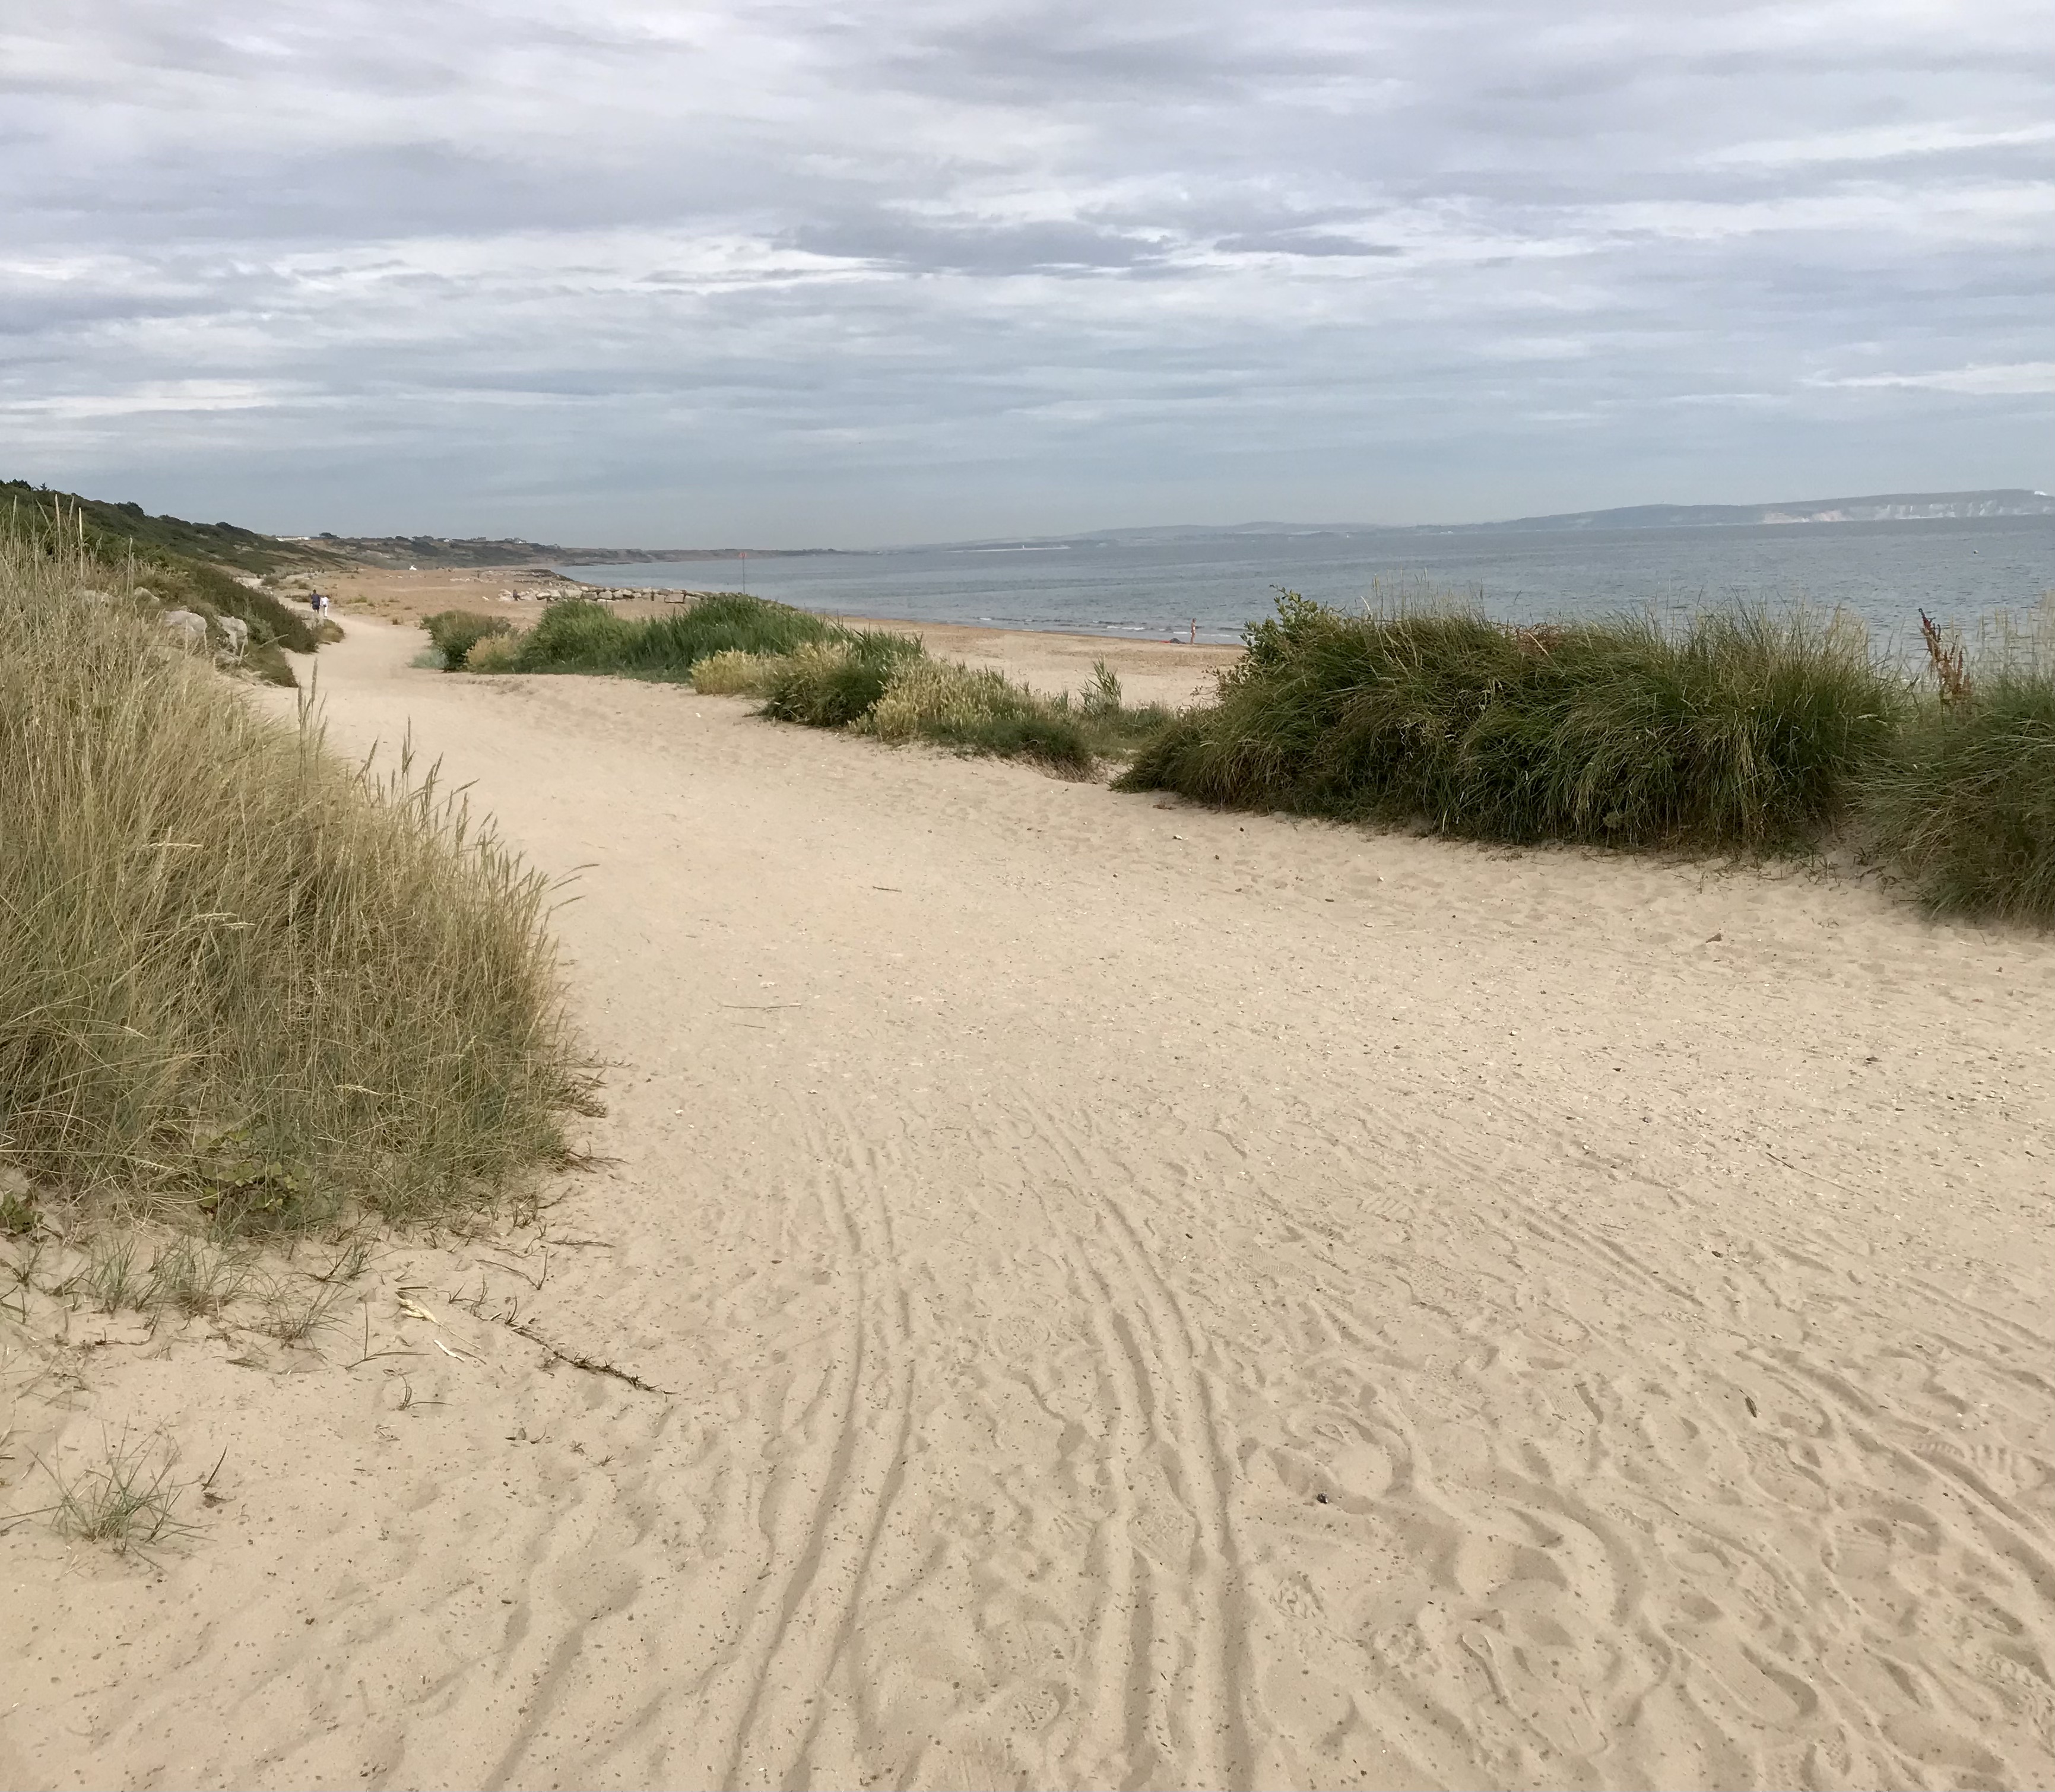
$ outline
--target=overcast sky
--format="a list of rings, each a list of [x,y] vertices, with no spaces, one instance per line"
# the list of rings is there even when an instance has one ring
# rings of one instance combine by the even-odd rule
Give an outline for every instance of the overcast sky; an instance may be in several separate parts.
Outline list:
[[[1294,0],[8,0],[0,22],[0,472],[281,531],[510,533],[575,543],[854,545],[1197,520],[1449,521],[1655,500],[1721,501],[2055,483],[2055,2],[1588,5],[1580,0],[1317,6]]]

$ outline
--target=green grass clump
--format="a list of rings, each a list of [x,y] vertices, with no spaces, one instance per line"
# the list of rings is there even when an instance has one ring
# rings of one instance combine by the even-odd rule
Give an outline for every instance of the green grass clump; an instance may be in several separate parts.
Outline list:
[[[519,669],[520,649],[518,637],[510,633],[489,634],[474,643],[465,653],[463,669],[470,673],[483,674],[507,673]]]
[[[511,626],[505,619],[460,610],[448,610],[425,618],[422,625],[442,658],[444,670],[455,672],[467,669],[468,654],[481,642],[512,634]]]
[[[970,752],[1032,758],[1063,772],[1087,774],[1099,754],[1122,753],[1161,728],[1170,718],[1162,709],[1126,709],[1110,670],[1075,709],[1067,697],[1045,699],[993,673],[929,660],[918,638],[886,630],[853,629],[806,612],[739,593],[712,595],[674,614],[643,621],[621,618],[597,602],[556,603],[496,669],[617,673],[653,678],[689,678],[697,692],[758,696],[769,719],[822,728],[857,727],[894,742],[920,738]]]
[[[1008,680],[997,671],[921,657],[907,659],[895,666],[884,689],[862,723],[866,731],[894,744],[921,739],[973,753],[1031,758],[1078,776],[1088,774],[1095,761],[1092,744],[1079,718],[1064,704],[1047,700]]]
[[[785,657],[755,654],[737,649],[724,649],[696,661],[690,677],[694,690],[703,694],[761,696],[765,694],[769,680],[782,665]]]
[[[117,1554],[132,1552],[147,1556],[152,1547],[187,1541],[196,1533],[195,1526],[177,1511],[180,1498],[196,1488],[205,1490],[213,1476],[181,1483],[172,1478],[179,1455],[176,1446],[160,1434],[132,1441],[126,1428],[118,1434],[105,1431],[97,1458],[74,1469],[63,1460],[41,1464],[51,1478],[57,1497],[53,1506],[42,1510],[60,1535],[82,1541],[106,1544]]]
[[[359,1206],[398,1218],[432,1218],[485,1202],[532,1166],[562,1158],[562,1114],[590,1099],[567,1024],[546,918],[548,886],[406,764],[385,780],[331,756],[315,729],[263,715],[203,662],[171,646],[150,610],[81,595],[111,583],[106,567],[53,559],[0,541],[0,1172],[222,1230],[302,1227]]]
[[[839,638],[803,644],[764,671],[763,715],[774,720],[823,728],[846,727],[862,720],[879,701],[898,667],[923,662],[923,648],[917,639],[884,631],[842,631]]]
[[[1908,874],[1918,898],[1930,911],[2013,920],[2044,927],[2055,926],[2055,607],[2032,630],[2011,631],[1964,677],[1958,657],[1952,678],[1922,694],[1888,752],[1880,756],[1864,780],[1861,804],[1871,844]]]
[[[716,594],[666,616],[643,619],[622,618],[596,602],[575,601],[551,604],[535,627],[523,636],[519,671],[626,674],[657,679],[684,679],[697,662],[719,653],[738,652],[761,656],[784,656],[809,643],[854,639],[852,632],[807,612],[742,594]]]
[[[1287,593],[1276,617],[1248,629],[1246,658],[1223,677],[1218,705],[1187,712],[1142,751],[1121,787],[1172,789],[1200,800],[1359,819],[1415,823],[1447,834],[1515,843],[1561,839],[1612,845],[1763,850],[1808,839],[1846,809],[1856,772],[1876,756],[1894,729],[1901,701],[1853,625],[1733,610],[1700,616],[1674,631],[1647,618],[1525,630],[1456,612],[1347,618]]]

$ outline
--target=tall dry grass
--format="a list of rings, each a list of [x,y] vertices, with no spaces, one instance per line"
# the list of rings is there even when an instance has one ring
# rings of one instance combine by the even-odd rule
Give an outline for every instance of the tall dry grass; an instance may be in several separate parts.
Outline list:
[[[105,569],[0,540],[0,1162],[46,1188],[101,1194],[148,1212],[207,1218],[223,1229],[306,1226],[361,1206],[399,1219],[433,1218],[488,1199],[565,1151],[564,1114],[590,1102],[546,929],[549,886],[405,760],[385,777],[337,760],[303,712],[298,728],[263,714],[219,674],[169,647],[150,612],[82,595]]]

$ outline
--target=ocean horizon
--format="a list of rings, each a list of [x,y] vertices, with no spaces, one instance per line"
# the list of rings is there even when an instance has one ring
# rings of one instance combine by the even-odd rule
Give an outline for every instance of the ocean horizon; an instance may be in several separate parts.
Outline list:
[[[1453,600],[1508,621],[1576,620],[1650,608],[1668,614],[1734,604],[1851,610],[1886,637],[1917,630],[1919,611],[1966,628],[1998,612],[2029,610],[2055,590],[2055,516],[1560,531],[1386,531],[1244,534],[1173,541],[1075,541],[558,567],[565,577],[602,589],[742,590],[810,610],[848,617],[1104,634],[1114,637],[1237,641],[1246,624],[1269,613],[1283,589],[1346,610]]]

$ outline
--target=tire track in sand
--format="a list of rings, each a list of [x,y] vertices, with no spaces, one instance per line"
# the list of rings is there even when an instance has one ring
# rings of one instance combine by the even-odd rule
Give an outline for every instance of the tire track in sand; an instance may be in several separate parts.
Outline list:
[[[1252,1681],[1250,1618],[1232,1503],[1232,1463],[1193,1324],[1130,1217],[1099,1191],[1130,1180],[1036,1107],[1015,1110],[1061,1170],[1058,1180],[1098,1222],[1087,1238],[1064,1222],[1041,1178],[1033,1182],[1042,1211],[1080,1288],[1111,1398],[1104,1441],[1112,1509],[1102,1533],[1106,1593],[1094,1614],[1090,1657],[1100,1664],[1090,1734],[1102,1751],[1118,1731],[1118,1751],[1146,1778],[1173,1777],[1194,1786],[1252,1783],[1256,1766],[1244,1696]],[[1137,1481],[1146,1486],[1160,1469],[1167,1494],[1193,1527],[1181,1562],[1166,1559],[1162,1573],[1151,1573],[1147,1508],[1134,1498]],[[1164,1604],[1178,1605],[1184,1621],[1173,1629],[1158,1616]],[[1166,1681],[1174,1691],[1167,1706],[1154,1693]],[[1117,1714],[1107,1708],[1117,1689],[1125,1689]],[[1180,1664],[1178,1644],[1189,1637],[1189,1656]],[[1154,1749],[1155,1773],[1144,1766]]]
[[[842,1373],[807,1405],[806,1422],[827,1410],[833,1429],[818,1487],[800,1514],[790,1514],[775,1485],[764,1494],[760,1526],[771,1557],[765,1589],[740,1627],[741,1639],[731,1654],[732,1671],[710,1685],[704,1706],[713,1722],[733,1711],[720,1784],[797,1785],[824,1715],[823,1690],[849,1640],[864,1581],[903,1477],[911,1422],[913,1373],[906,1295],[899,1276],[890,1218],[877,1174],[850,1160],[844,1126],[841,1149],[829,1140],[818,1108],[788,1101],[785,1114],[815,1168],[815,1194],[830,1230],[846,1245],[846,1264],[856,1279]],[[780,1549],[796,1537],[803,1546],[782,1577],[773,1573]],[[866,1407],[866,1393],[883,1398]]]

